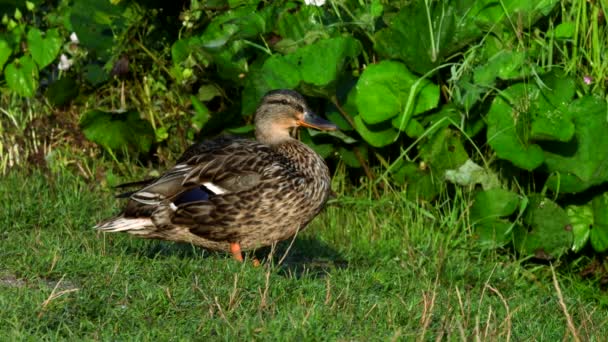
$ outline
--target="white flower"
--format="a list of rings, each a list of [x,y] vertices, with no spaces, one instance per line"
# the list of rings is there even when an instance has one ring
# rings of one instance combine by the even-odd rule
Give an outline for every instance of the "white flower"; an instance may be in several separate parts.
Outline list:
[[[324,5],[325,4],[325,0],[304,0],[305,4],[308,5],[319,6],[319,7]]]
[[[59,70],[64,71],[68,70],[71,66],[72,66],[73,62],[70,58],[69,60],[65,54],[61,54],[60,59],[60,61],[58,65]]]
[[[70,41],[73,43],[78,44],[79,42],[78,38],[75,32],[72,32],[70,36]]]

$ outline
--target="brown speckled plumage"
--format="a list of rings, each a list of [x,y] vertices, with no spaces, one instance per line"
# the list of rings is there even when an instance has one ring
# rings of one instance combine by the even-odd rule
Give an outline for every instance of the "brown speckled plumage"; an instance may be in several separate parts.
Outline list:
[[[256,141],[242,138],[222,136],[193,146],[186,150],[175,166],[150,184],[131,195],[125,209],[121,215],[99,224],[97,228],[108,232],[123,231],[145,238],[152,238],[191,243],[212,250],[231,251],[231,244],[237,244],[244,250],[267,246],[290,237],[303,228],[320,212],[330,193],[330,177],[328,169],[323,159],[307,146],[289,135],[295,126],[305,126],[321,129],[336,129],[332,124],[314,116],[307,108],[305,101],[298,93],[286,90],[269,92],[263,99],[256,113]],[[201,197],[194,200],[182,200],[186,195]]]

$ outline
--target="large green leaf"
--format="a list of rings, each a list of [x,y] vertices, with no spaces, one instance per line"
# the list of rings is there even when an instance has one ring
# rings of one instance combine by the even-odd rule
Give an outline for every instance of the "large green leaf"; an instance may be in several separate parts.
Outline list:
[[[450,182],[463,186],[471,188],[479,184],[481,185],[484,190],[500,187],[500,181],[497,174],[493,171],[480,166],[471,160],[469,159],[457,168],[445,170],[445,179]]]
[[[589,240],[593,248],[596,252],[602,253],[608,250],[608,209],[608,191],[596,196],[588,203],[584,205],[571,205],[567,207],[567,213],[571,222],[574,239],[572,249],[576,252],[580,251]]]
[[[88,1],[75,1],[70,13],[70,20],[74,31],[77,35],[81,45],[91,52],[97,57],[104,61],[110,59],[112,49],[115,45],[114,34],[120,35],[122,29],[126,29],[125,13],[129,13],[123,4],[113,5],[110,1],[104,0],[90,0]]]
[[[328,38],[338,27],[326,26],[319,18],[319,10],[314,6],[299,6],[291,1],[277,9],[279,10],[276,26],[276,30],[280,39],[272,48],[282,53],[287,53],[295,51],[299,47],[310,44],[319,39],[323,39]]]
[[[38,87],[38,70],[34,61],[30,56],[24,56],[15,60],[7,65],[4,71],[4,76],[10,89],[14,91],[18,94],[25,97],[32,97],[35,93]]]
[[[244,6],[226,11],[214,18],[211,23],[207,26],[200,38],[203,47],[207,49],[214,50],[222,48],[234,39],[245,39],[258,36],[261,33],[265,32],[266,28],[265,17],[255,10],[256,5]]]
[[[593,215],[593,211],[590,205],[583,205],[579,206],[575,205],[570,205],[566,207],[566,211],[571,223],[573,235],[573,240],[572,251],[578,252],[587,244],[594,221]]]
[[[440,187],[432,174],[432,170],[423,164],[418,164],[409,161],[405,161],[401,159],[392,168],[391,176],[393,181],[398,184],[407,186],[406,197],[411,200],[431,200],[437,196],[440,191]]]
[[[243,93],[242,106],[242,115],[249,115],[253,114],[260,100],[265,93],[274,89],[295,89],[299,84],[301,79],[297,67],[280,55],[274,55],[265,61],[261,69],[255,70],[248,75]]]
[[[1,72],[4,66],[12,52],[10,47],[8,43],[4,39],[0,39],[0,70]]]
[[[573,102],[569,107],[569,112],[573,120],[575,128],[574,137],[568,141],[563,143],[544,144],[545,168],[550,175],[546,184],[552,191],[567,192],[581,192],[592,186],[608,181],[608,141],[605,137],[608,130],[608,123],[606,119],[607,106],[604,101],[593,97],[587,96]]]
[[[361,45],[359,41],[351,37],[340,37],[317,41],[310,45],[301,48],[292,53],[283,56],[276,54],[267,59],[260,69],[254,71],[248,75],[243,97],[242,114],[252,114],[260,98],[268,91],[280,88],[295,88],[301,85],[309,94],[329,97],[335,94],[335,83],[349,60],[360,54],[361,50]]]
[[[294,53],[286,55],[284,58],[298,68],[301,80],[305,83],[315,87],[322,88],[327,86],[336,81],[343,69],[346,62],[351,59],[359,55],[361,51],[361,45],[359,41],[351,37],[338,37],[336,38],[324,39],[298,49]]]
[[[396,124],[397,128],[406,129],[410,116],[427,111],[436,107],[439,99],[439,87],[426,79],[420,79],[411,73],[402,63],[391,61],[383,61],[379,63],[371,65],[365,69],[358,82],[356,88],[357,93],[356,102],[357,108],[363,120],[369,124],[375,124],[398,117]],[[412,90],[415,94],[410,94]]]
[[[439,182],[443,180],[445,172],[450,169],[455,169],[461,166],[469,159],[462,143],[462,138],[460,133],[447,127],[437,131],[421,141],[419,148],[420,156],[424,162],[428,164]]]
[[[513,239],[515,247],[521,254],[532,255],[540,259],[552,259],[561,255],[572,245],[573,239],[569,218],[565,210],[549,199],[537,194],[534,194],[529,197],[529,203],[524,216],[524,222],[527,227],[516,227],[514,230],[514,235]]]
[[[194,129],[198,132],[202,129],[209,120],[210,116],[210,112],[206,105],[202,103],[196,96],[192,95],[190,97],[195,113],[191,119],[191,123]]]
[[[470,210],[470,216],[473,223],[474,224],[487,220],[491,220],[513,214],[518,207],[520,200],[520,196],[512,192],[499,188],[478,192],[475,196],[473,204]]]
[[[217,66],[217,74],[220,78],[233,81],[234,82],[240,82],[243,76],[249,72],[248,54],[242,52],[248,47],[248,46],[244,40],[236,40],[231,42],[223,49],[213,52],[211,55],[213,63]],[[203,60],[202,63],[207,62]]]
[[[119,151],[126,150],[145,153],[149,151],[153,142],[155,141],[155,134],[153,129],[149,122],[140,118],[139,112],[135,111],[130,111],[123,113],[117,113],[105,112],[97,110],[92,110],[87,112],[81,117],[80,126],[86,138],[110,150]]]
[[[522,78],[531,76],[531,69],[526,59],[526,53],[522,51],[504,50],[500,50],[494,55],[484,64],[476,68],[474,72],[474,81],[478,84],[488,86],[492,86],[496,78],[503,80],[521,79]]]
[[[526,170],[532,170],[540,166],[544,160],[544,155],[540,146],[534,142],[541,140],[569,141],[574,133],[574,125],[567,104],[574,97],[574,85],[571,79],[553,75],[549,75],[543,78],[544,84],[540,86],[533,83],[518,83],[504,90],[493,101],[487,116],[487,141],[500,158],[509,160],[515,165]]]
[[[484,191],[478,192],[475,197],[473,204],[470,210],[470,217],[475,230],[476,237],[482,246],[493,248],[503,246],[510,241],[510,235],[511,229],[515,225],[502,217],[511,215],[516,211],[520,204],[520,196],[504,189],[497,188]]]
[[[592,206],[594,218],[594,223],[591,230],[590,241],[595,251],[602,253],[608,250],[608,192],[606,192],[593,198],[592,202]]]
[[[57,29],[51,29],[45,32],[43,38],[43,34],[38,28],[31,28],[28,32],[27,37],[28,47],[34,60],[40,69],[45,67],[55,60],[59,53],[62,44],[62,40]]]
[[[77,82],[73,78],[67,77],[62,77],[61,79],[57,80],[49,85],[46,91],[46,96],[50,103],[56,106],[61,106],[66,104],[78,95],[80,88]]]
[[[525,27],[529,27],[541,18],[547,16],[551,11],[559,2],[559,0],[542,0],[538,1],[518,0],[507,0],[503,1],[489,0],[483,0],[479,1],[474,1],[475,5],[471,9],[472,16],[477,20],[478,25],[489,30],[511,30],[513,24],[514,18],[517,18],[517,23]]]
[[[375,147],[382,147],[393,143],[398,136],[399,135],[399,131],[393,128],[390,123],[386,122],[382,124],[368,125],[361,119],[361,115],[354,116],[355,129],[363,138],[367,142],[371,145]]]
[[[459,1],[412,1],[409,6],[404,6],[396,16],[388,17],[387,27],[377,32],[374,38],[375,44],[374,48],[384,57],[400,59],[406,63],[410,69],[418,73],[422,74],[439,65],[447,57],[470,42],[480,37],[482,33],[475,24],[476,16],[471,10],[476,1],[470,0],[463,0]]]

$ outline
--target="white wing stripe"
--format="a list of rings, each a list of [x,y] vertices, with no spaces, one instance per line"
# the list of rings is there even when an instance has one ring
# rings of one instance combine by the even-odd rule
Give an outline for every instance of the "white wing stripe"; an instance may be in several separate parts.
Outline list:
[[[214,193],[215,195],[219,195],[223,194],[227,192],[227,190],[220,187],[210,182],[204,182],[202,185],[210,191]]]

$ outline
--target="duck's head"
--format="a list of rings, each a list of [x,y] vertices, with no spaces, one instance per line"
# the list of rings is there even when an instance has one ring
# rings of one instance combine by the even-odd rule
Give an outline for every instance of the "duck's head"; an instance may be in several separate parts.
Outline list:
[[[320,130],[336,130],[337,126],[330,122],[321,118],[309,109],[304,97],[298,93],[292,90],[281,89],[268,92],[262,99],[255,115],[255,127],[257,140],[263,143],[270,144],[276,144],[292,138],[290,134],[294,128],[301,127],[308,127]]]

